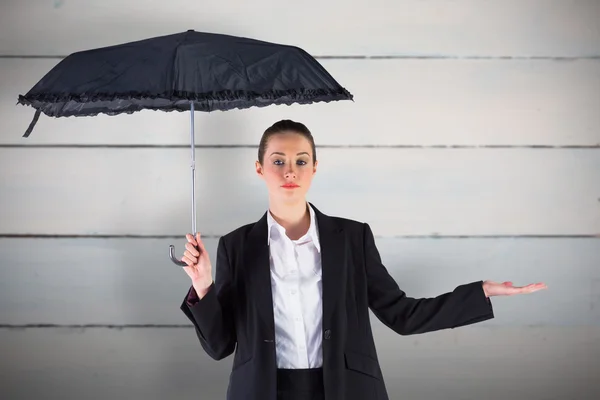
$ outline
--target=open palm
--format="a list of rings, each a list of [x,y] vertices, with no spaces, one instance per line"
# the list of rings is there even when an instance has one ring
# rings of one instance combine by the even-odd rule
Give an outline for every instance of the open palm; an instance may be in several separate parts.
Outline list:
[[[540,290],[547,289],[547,286],[543,283],[535,283],[520,287],[515,287],[512,282],[508,281],[502,283],[486,280],[483,284],[484,291],[487,297],[494,296],[508,296],[520,294],[527,294],[535,292]]]

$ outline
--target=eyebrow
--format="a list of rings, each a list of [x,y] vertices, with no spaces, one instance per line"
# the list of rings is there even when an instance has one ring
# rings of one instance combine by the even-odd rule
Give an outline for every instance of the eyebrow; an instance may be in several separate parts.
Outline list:
[[[271,156],[276,154],[277,155],[285,156],[285,154],[281,152],[275,152],[271,153]],[[310,155],[306,152],[301,152],[296,154],[299,156],[300,155],[305,155],[309,156]]]

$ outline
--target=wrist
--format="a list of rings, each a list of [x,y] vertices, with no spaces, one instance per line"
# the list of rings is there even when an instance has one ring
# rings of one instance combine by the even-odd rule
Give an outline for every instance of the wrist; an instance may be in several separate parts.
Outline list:
[[[196,292],[197,296],[201,299],[204,297],[209,290],[213,282],[212,279],[208,281],[199,281],[193,282],[193,287]]]
[[[484,294],[486,298],[489,298],[488,286],[487,282],[483,282],[482,286]]]

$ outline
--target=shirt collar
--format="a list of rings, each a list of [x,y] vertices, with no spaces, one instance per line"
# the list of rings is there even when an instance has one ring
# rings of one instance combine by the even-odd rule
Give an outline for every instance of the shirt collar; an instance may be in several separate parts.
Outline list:
[[[305,235],[301,238],[310,238],[315,246],[318,252],[321,251],[317,224],[315,212],[311,205],[307,203],[309,209],[310,217],[310,224],[309,229]],[[267,244],[270,245],[272,234],[273,236],[273,229],[277,229],[281,235],[285,235],[285,229],[274,219],[269,209],[267,213],[267,221],[268,227]]]

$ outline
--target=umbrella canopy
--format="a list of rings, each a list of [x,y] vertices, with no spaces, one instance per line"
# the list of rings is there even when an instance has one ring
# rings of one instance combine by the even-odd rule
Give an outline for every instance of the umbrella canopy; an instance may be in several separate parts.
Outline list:
[[[330,74],[310,55],[298,47],[221,34],[189,31],[74,53],[66,57],[45,75],[27,94],[19,96],[18,103],[31,106],[37,110],[34,119],[24,136],[29,136],[41,112],[51,117],[90,116],[101,114],[115,115],[147,109],[167,111],[188,111],[192,102],[196,111],[230,110],[277,104],[306,104],[315,102],[339,100],[352,100],[353,96],[336,82]]]
[[[192,234],[196,233],[194,112],[239,109],[257,106],[303,104],[341,100],[352,100],[353,96],[336,82],[333,78],[314,58],[298,47],[221,34],[205,33],[190,30],[186,32],[163,36],[107,47],[73,53],[56,65],[26,94],[19,96],[18,103],[31,106],[37,111],[23,137],[29,137],[41,113],[52,117],[91,116],[100,114],[115,115],[134,112],[146,109],[168,111],[191,111],[190,116]],[[169,245],[169,256],[176,265],[183,266],[188,265],[174,256],[174,246]]]

